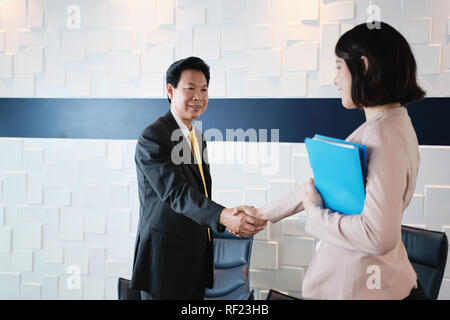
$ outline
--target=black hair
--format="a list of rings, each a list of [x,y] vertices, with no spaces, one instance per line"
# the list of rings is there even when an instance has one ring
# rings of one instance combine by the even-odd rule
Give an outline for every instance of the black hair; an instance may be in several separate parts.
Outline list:
[[[175,89],[179,82],[181,74],[184,70],[188,70],[188,69],[200,71],[204,74],[208,86],[209,86],[210,76],[210,68],[201,58],[192,56],[187,58],[179,60],[173,63],[168,69],[166,73],[166,84],[171,84]],[[169,102],[171,102],[170,98],[168,97]]]
[[[384,22],[377,22],[373,25],[364,23],[356,26],[342,35],[336,44],[335,51],[336,56],[344,59],[352,77],[351,96],[354,103],[358,108],[395,103],[405,105],[416,100],[422,99],[425,95],[425,91],[418,85],[416,77],[417,68],[415,58],[407,41],[396,29]],[[368,58],[368,69],[366,70],[362,55]]]

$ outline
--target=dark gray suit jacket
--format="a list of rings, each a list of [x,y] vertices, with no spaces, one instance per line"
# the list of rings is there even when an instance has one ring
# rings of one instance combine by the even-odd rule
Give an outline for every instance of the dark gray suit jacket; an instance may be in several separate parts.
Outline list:
[[[179,139],[171,141],[172,133],[179,128],[170,110],[165,116],[160,118],[145,129],[137,141],[135,157],[137,173],[140,206],[139,221],[136,240],[132,275],[130,288],[147,291],[156,296],[172,299],[181,299],[190,297],[193,290],[203,283],[205,287],[211,288],[213,284],[213,243],[209,241],[207,227],[216,232],[223,232],[225,227],[219,224],[219,216],[224,207],[205,197],[202,179],[198,167],[194,160],[190,147],[182,134],[178,135]],[[209,164],[204,161],[203,168],[208,195],[211,195],[211,180]],[[171,157],[174,147],[176,152],[190,163],[174,163]],[[201,132],[195,131],[202,152],[206,152],[206,143]]]

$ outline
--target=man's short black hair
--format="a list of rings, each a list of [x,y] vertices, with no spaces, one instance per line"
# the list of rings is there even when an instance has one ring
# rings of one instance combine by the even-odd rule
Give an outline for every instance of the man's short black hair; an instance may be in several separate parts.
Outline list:
[[[201,71],[204,75],[206,79],[207,84],[209,87],[210,75],[210,67],[199,57],[192,56],[187,58],[179,60],[173,63],[168,69],[166,73],[166,84],[171,84],[175,89],[179,82],[181,74],[184,70],[189,70],[187,69]],[[168,98],[169,102],[172,101]]]
[[[371,25],[364,23],[356,26],[341,36],[336,45],[335,50],[336,56],[345,60],[352,77],[351,97],[355,105],[360,108],[393,103],[400,103],[404,105],[423,98],[425,94],[424,90],[417,83],[416,74],[417,68],[415,58],[407,41],[396,29],[384,22],[377,22]],[[368,68],[366,72],[364,62],[361,57],[366,56],[368,60]]]

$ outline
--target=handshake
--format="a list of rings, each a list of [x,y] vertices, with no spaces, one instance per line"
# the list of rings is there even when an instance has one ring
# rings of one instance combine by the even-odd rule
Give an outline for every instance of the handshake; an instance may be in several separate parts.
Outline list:
[[[241,237],[250,237],[254,235],[265,228],[267,224],[267,220],[262,213],[261,208],[256,208],[252,206],[248,206],[244,205],[233,208],[227,208],[223,209],[221,213],[219,222],[226,227],[228,231],[236,236]]]

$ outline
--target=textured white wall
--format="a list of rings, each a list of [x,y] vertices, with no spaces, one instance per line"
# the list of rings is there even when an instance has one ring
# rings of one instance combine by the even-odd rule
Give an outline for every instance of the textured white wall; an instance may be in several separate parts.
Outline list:
[[[117,277],[130,278],[134,243],[138,218],[138,204],[134,152],[136,141],[128,140],[15,139],[0,138],[0,244],[0,299],[117,299]],[[244,143],[210,142],[209,147],[213,184],[213,199],[226,206],[245,204],[260,206],[291,189],[296,181],[302,182],[312,175],[304,144],[274,144],[264,149],[261,144]],[[304,231],[305,216],[300,213],[267,228],[255,237],[251,258],[250,283],[258,298],[264,298],[270,287],[300,296],[303,276],[314,253],[316,240]],[[415,195],[405,214],[403,223],[446,232],[450,235],[450,147],[424,147],[420,148],[422,161]],[[80,273],[80,289],[71,289],[68,270],[69,266],[78,266]],[[439,298],[450,299],[450,266],[448,266]],[[255,152],[259,155],[255,163],[251,157]]]
[[[334,74],[333,46],[340,34],[367,19],[366,9],[371,1],[291,0],[139,0],[119,1],[97,0],[0,0],[0,97],[164,97],[164,71],[173,60],[190,55],[202,56],[212,66],[211,97],[337,97],[338,93],[331,84]],[[138,215],[136,176],[133,159],[135,140],[14,139],[0,138],[0,298],[45,299],[117,299],[117,276],[130,277],[133,247]],[[210,143],[215,200],[230,206],[246,203],[258,206],[290,189],[296,180],[302,181],[311,174],[303,144],[280,144],[277,155],[280,170],[272,171],[269,153],[262,152],[258,163],[249,163],[245,150],[255,147],[249,144]],[[449,96],[450,68],[450,0],[372,0],[372,4],[381,7],[381,18],[399,28],[412,44],[419,66],[420,80],[430,96]],[[304,217],[300,214],[273,225],[256,237],[252,251],[251,284],[258,298],[263,298],[270,287],[300,296],[303,276],[314,252],[315,239],[304,233]],[[421,146],[422,159],[416,193],[405,215],[404,223],[450,232],[450,147],[431,147]],[[80,30],[71,30],[66,26],[70,15],[65,11],[72,3],[80,7],[81,26]],[[81,272],[81,287],[73,291],[67,269],[75,264]],[[447,267],[440,298],[450,299],[450,274]],[[227,158],[221,159],[223,149]]]
[[[430,96],[448,96],[450,76],[450,1],[445,0],[177,0],[4,0],[0,2],[0,96],[7,97],[164,97],[164,72],[174,60],[191,55],[203,57],[212,67],[212,78],[210,92],[212,97],[338,97],[338,92],[332,85],[334,74],[334,45],[339,36],[354,25],[367,21],[369,4],[379,6],[382,20],[390,23],[401,31],[410,42],[416,55],[420,80]],[[66,11],[73,4],[80,9],[79,14]],[[78,22],[80,29],[72,29]]]

